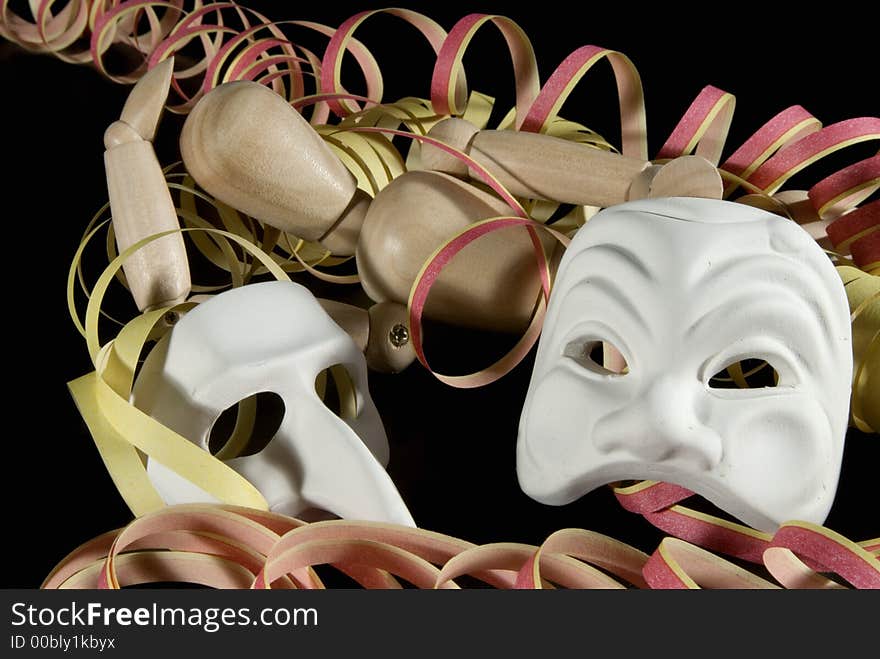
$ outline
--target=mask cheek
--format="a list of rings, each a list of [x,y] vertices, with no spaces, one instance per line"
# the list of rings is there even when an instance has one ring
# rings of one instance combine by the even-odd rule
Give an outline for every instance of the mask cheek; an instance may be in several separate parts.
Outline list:
[[[608,408],[615,406],[619,393],[605,383],[586,380],[573,374],[565,364],[550,369],[538,385],[533,384],[525,403],[519,427],[517,450],[517,473],[521,489],[534,500],[551,505],[563,505],[575,500],[587,492],[605,483],[592,467],[605,459],[589,439],[597,421]]]
[[[829,420],[819,401],[809,395],[797,393],[760,399],[752,398],[739,401],[723,400],[725,424],[721,432],[724,444],[724,457],[718,474],[729,482],[731,489],[747,504],[778,524],[793,519],[822,523],[830,510],[836,488],[841,456],[841,447],[835,447],[834,437]]]

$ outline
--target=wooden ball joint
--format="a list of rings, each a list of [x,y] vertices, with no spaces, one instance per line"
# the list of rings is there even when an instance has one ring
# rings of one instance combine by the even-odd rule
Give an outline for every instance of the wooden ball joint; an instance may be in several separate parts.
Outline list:
[[[319,299],[319,303],[333,320],[352,337],[359,349],[364,352],[368,367],[372,370],[387,373],[394,373],[402,371],[412,363],[416,356],[410,338],[407,322],[407,307],[394,302],[381,302],[373,305],[368,310],[333,300]]]

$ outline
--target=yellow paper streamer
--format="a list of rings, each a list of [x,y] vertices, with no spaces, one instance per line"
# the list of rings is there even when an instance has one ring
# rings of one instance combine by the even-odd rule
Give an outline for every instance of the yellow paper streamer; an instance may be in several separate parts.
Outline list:
[[[137,361],[148,339],[156,336],[157,328],[168,312],[184,313],[194,305],[184,304],[145,313],[128,323],[114,340],[102,345],[98,335],[98,322],[102,300],[109,286],[127,258],[143,246],[171,232],[164,232],[140,241],[115,258],[100,276],[89,299],[84,325],[86,342],[96,370],[70,383],[69,387],[79,410],[87,424],[102,458],[123,498],[136,516],[165,506],[147,478],[142,456],[155,459],[223,502],[264,509],[268,506],[256,488],[220,460],[146,415],[129,402]],[[229,232],[216,229],[181,229],[182,232],[203,231],[237,244],[256,258],[278,280],[289,280],[287,274],[264,252],[244,238]],[[72,265],[69,282],[73,281],[79,260]]]
[[[837,269],[844,284],[851,312],[852,324],[853,358],[854,362],[851,404],[851,418],[853,425],[863,432],[880,432],[880,276],[872,275],[852,266],[838,266]]]

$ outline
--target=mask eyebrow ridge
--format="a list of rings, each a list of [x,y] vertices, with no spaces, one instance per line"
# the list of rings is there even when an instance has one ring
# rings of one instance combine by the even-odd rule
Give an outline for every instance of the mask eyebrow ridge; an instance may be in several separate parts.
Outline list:
[[[747,288],[739,289],[731,295],[722,299],[714,298],[715,302],[691,324],[686,328],[686,336],[689,337],[720,315],[727,317],[729,323],[736,323],[738,318],[746,317],[745,311],[758,303],[754,292]],[[813,327],[818,328],[819,334],[817,335],[805,327],[798,327],[797,336],[797,341],[807,340],[813,344],[808,352],[814,355],[822,355],[823,359],[828,357],[828,352],[832,344],[831,335],[831,330],[816,307],[815,303],[802,295],[796,295],[789,299],[784,307],[783,312],[788,309],[787,305],[792,304],[805,311],[814,320]],[[765,310],[765,314],[771,315],[780,313],[780,306],[776,305]],[[732,308],[736,309],[733,315],[728,311]],[[775,288],[780,285],[776,283]],[[785,289],[791,291],[789,287]]]
[[[651,271],[638,253],[625,246],[612,243],[604,242],[596,244],[589,245],[572,256],[564,271],[560,270],[559,277],[567,277],[570,270],[578,274],[578,279],[563,292],[566,298],[577,289],[587,287],[604,294],[611,298],[614,303],[631,317],[643,332],[650,334],[650,326],[639,308],[632,303],[629,294],[615,281],[597,272],[595,257],[601,255],[610,258],[614,266],[623,266],[648,284],[656,283]]]
[[[598,292],[607,296],[620,308],[624,310],[636,323],[644,333],[650,333],[650,326],[639,308],[633,304],[624,290],[613,280],[600,274],[584,276],[565,293],[565,297],[580,291]]]
[[[802,263],[797,263],[777,255],[766,255],[761,257],[762,261],[770,261],[768,266],[764,264],[763,273],[773,275],[768,285],[772,285],[775,289],[783,289],[809,308],[813,318],[821,328],[825,339],[829,344],[833,342],[836,329],[832,326],[834,322],[834,314],[823,314],[821,309],[834,307],[833,300],[825,283],[816,271]],[[737,258],[729,258],[701,276],[694,285],[694,289],[704,296],[707,287],[721,277],[735,277],[737,269],[744,268],[749,269],[755,266],[754,260],[744,261]],[[717,294],[712,296],[713,301],[709,310],[687,328],[689,333],[723,303]]]
[[[608,252],[611,257],[617,262],[622,262],[629,266],[642,277],[649,281],[653,281],[654,278],[650,269],[645,263],[638,253],[624,246],[610,243],[600,243],[585,247],[571,257],[566,266],[566,271],[574,267],[574,264],[584,258],[590,258],[587,254],[598,252]]]

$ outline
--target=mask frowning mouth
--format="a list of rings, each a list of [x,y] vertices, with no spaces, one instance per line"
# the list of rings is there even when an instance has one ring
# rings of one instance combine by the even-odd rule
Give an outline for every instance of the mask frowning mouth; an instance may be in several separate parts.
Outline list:
[[[665,480],[687,487],[756,529],[772,531],[783,521],[794,519],[823,523],[834,501],[848,416],[852,363],[849,311],[842,283],[831,262],[810,236],[794,223],[760,210],[724,201],[689,198],[667,198],[626,203],[600,212],[579,231],[563,258],[554,287],[519,428],[517,470],[522,490],[540,502],[557,505],[568,503],[605,483],[631,479]],[[760,371],[765,379],[752,389],[739,387]]]

